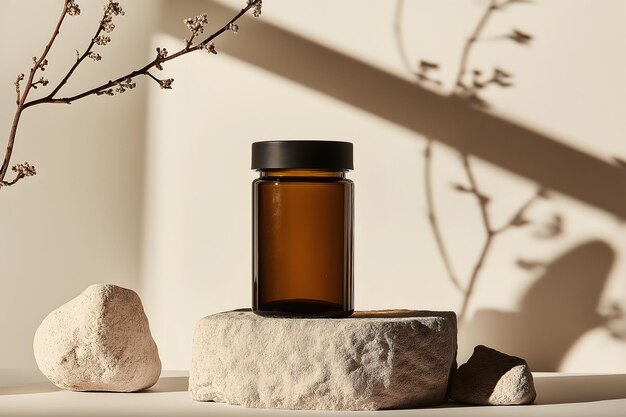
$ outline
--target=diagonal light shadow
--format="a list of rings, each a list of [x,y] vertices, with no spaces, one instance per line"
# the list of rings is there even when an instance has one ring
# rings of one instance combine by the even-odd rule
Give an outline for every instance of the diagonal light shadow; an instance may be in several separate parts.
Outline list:
[[[464,100],[438,95],[410,82],[262,20],[245,16],[241,22],[242,30],[238,36],[220,38],[218,47],[220,51],[296,82],[462,151],[474,155],[544,186],[567,195],[613,214],[626,221],[626,170],[568,146],[551,137],[497,116],[470,107]],[[210,0],[186,0],[174,2],[163,2],[163,27],[170,34],[181,38],[186,35],[180,22],[186,17],[205,11],[209,12],[212,21],[227,21],[237,11]]]

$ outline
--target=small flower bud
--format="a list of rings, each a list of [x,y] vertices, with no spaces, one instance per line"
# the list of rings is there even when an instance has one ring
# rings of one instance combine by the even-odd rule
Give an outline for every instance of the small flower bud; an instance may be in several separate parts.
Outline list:
[[[161,89],[170,89],[172,88],[172,84],[174,80],[175,79],[172,78],[168,79],[160,80],[159,83]]]
[[[81,14],[80,8],[78,4],[76,4],[74,0],[69,0],[67,6],[66,13],[71,16],[77,16]]]

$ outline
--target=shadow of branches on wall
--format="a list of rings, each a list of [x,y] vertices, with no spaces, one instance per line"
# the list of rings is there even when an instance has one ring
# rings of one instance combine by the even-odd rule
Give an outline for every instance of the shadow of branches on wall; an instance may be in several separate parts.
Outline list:
[[[441,229],[439,216],[435,207],[432,175],[433,155],[433,138],[427,138],[427,144],[424,153],[424,184],[429,222],[450,281],[463,294],[463,300],[458,313],[459,321],[463,323],[479,277],[498,236],[514,228],[524,227],[532,224],[526,213],[539,200],[550,196],[544,188],[540,187],[517,208],[502,225],[494,225],[491,210],[493,197],[486,193],[475,172],[473,160],[466,152],[459,151],[460,162],[466,175],[465,183],[452,183],[453,190],[472,196],[479,208],[485,237],[479,253],[468,279],[462,282],[454,271],[453,264]],[[513,74],[506,70],[498,67],[492,68],[490,78],[483,75],[486,71],[478,66],[470,65],[470,58],[476,45],[485,39],[483,32],[493,18],[506,11],[513,5],[526,2],[522,0],[489,0],[474,28],[463,44],[453,85],[446,94],[451,97],[458,97],[467,100],[468,104],[482,108],[489,108],[489,102],[482,97],[483,91],[488,87],[508,88],[513,86]],[[421,59],[414,68],[410,63],[403,37],[403,24],[404,0],[397,0],[394,21],[394,32],[398,52],[407,71],[414,74],[416,82],[422,85],[434,85],[441,89],[442,82],[432,77],[442,66],[438,63]],[[507,33],[489,39],[503,40],[527,46],[532,40],[533,36],[518,29],[514,29]],[[556,237],[563,231],[563,218],[556,213],[557,222],[553,232],[545,237]]]
[[[542,184],[501,226],[493,226],[490,207],[492,197],[486,194],[476,177],[469,154],[459,149],[462,164],[467,177],[467,184],[457,183],[452,185],[456,191],[472,195],[480,209],[485,238],[482,248],[468,280],[461,281],[456,274],[442,234],[434,204],[432,177],[433,140],[428,138],[424,155],[425,163],[424,174],[428,215],[435,239],[450,281],[464,295],[459,314],[462,332],[460,339],[465,348],[488,342],[505,352],[516,352],[533,364],[533,369],[556,371],[569,350],[584,333],[602,324],[614,338],[623,338],[623,311],[617,306],[612,317],[598,315],[597,308],[616,253],[605,242],[593,241],[573,251],[582,258],[585,265],[570,267],[569,263],[582,262],[575,257],[564,256],[546,268],[545,272],[526,294],[517,314],[481,310],[467,323],[466,313],[482,268],[497,237],[508,230],[534,224],[527,216],[527,212],[537,200],[549,198],[550,194]],[[484,7],[483,13],[462,47],[455,81],[448,96],[466,99],[469,105],[487,109],[490,105],[480,94],[489,86],[508,88],[513,86],[513,74],[502,68],[493,68],[491,77],[484,75],[487,71],[469,64],[473,48],[484,39],[509,41],[523,46],[530,45],[535,36],[518,29],[512,29],[508,33],[484,38],[483,32],[493,18],[517,4],[532,3],[522,0],[489,0]],[[442,83],[435,76],[441,64],[422,59],[413,67],[406,51],[403,36],[403,22],[404,0],[397,0],[394,29],[399,55],[406,69],[415,76],[416,83],[425,86],[433,86],[441,91]],[[564,219],[557,213],[533,235],[537,238],[555,238],[563,232]],[[545,268],[544,263],[520,259],[516,266],[531,271]]]
[[[567,352],[583,334],[593,329],[607,324],[607,319],[598,314],[597,306],[610,273],[616,256],[614,249],[605,242],[598,240],[590,240],[570,249],[550,263],[544,266],[536,262],[532,262],[539,274],[534,283],[524,294],[518,312],[506,312],[495,310],[478,310],[471,319],[460,330],[460,336],[468,346],[484,343],[487,339],[492,347],[525,358],[533,370],[556,371]]]

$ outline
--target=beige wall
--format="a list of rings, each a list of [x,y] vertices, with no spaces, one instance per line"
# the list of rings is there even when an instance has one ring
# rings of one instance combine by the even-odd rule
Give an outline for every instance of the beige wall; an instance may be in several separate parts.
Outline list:
[[[492,110],[486,114],[414,85],[400,58],[394,34],[395,2],[349,0],[305,2],[268,0],[261,19],[242,21],[240,35],[229,34],[217,42],[219,55],[193,55],[166,66],[165,73],[175,79],[173,91],[161,91],[153,85],[103,103],[96,99],[46,115],[56,128],[47,148],[25,142],[21,156],[40,166],[59,166],[6,193],[3,213],[20,213],[1,217],[8,236],[21,236],[22,230],[49,230],[37,244],[48,250],[34,250],[3,240],[4,271],[21,279],[2,278],[2,312],[20,309],[26,318],[1,321],[3,331],[16,337],[1,349],[32,365],[27,348],[38,321],[45,313],[93,281],[117,282],[140,291],[166,369],[188,368],[192,327],[201,316],[217,311],[248,306],[250,299],[250,144],[254,140],[284,138],[336,138],[355,142],[356,224],[356,306],[360,309],[382,308],[459,309],[463,298],[448,279],[428,224],[424,185],[424,150],[427,136],[434,138],[433,177],[437,211],[457,275],[465,284],[484,238],[479,212],[472,197],[451,190],[450,182],[466,182],[456,150],[473,153],[479,182],[490,197],[494,223],[501,224],[541,183],[551,189],[552,198],[534,205],[528,216],[538,224],[499,236],[481,272],[460,331],[460,360],[479,342],[528,358],[534,370],[626,372],[626,342],[610,335],[604,315],[614,303],[626,309],[625,232],[624,171],[613,165],[612,157],[626,158],[624,143],[626,101],[625,58],[618,52],[626,31],[621,23],[626,7],[622,1],[556,1],[517,5],[495,17],[485,34],[492,37],[515,26],[536,36],[529,47],[494,41],[480,43],[470,62],[487,70],[498,64],[515,74],[515,88],[486,91]],[[402,17],[403,38],[411,62],[423,58],[440,62],[445,86],[452,84],[462,44],[481,13],[485,2],[405,1]],[[133,26],[141,34],[129,39],[138,58],[158,45],[174,51],[186,35],[181,19],[207,10],[215,28],[240,1],[162,1],[162,18],[150,41],[148,28]],[[82,150],[66,134],[86,131],[96,112],[118,112],[130,120],[95,132]],[[564,218],[564,233],[553,239],[538,239],[535,232],[556,212]],[[83,108],[83,129],[68,128],[62,119]],[[11,46],[11,62],[28,62],[30,54]],[[145,147],[125,148],[129,137],[146,138]],[[74,161],[91,166],[79,175],[70,173]],[[529,271],[518,266],[519,259],[543,264]],[[27,306],[14,300],[19,293],[35,297]],[[0,94],[11,109],[10,82]],[[1,68],[2,78],[11,81],[16,69]],[[2,3],[2,18],[16,3]],[[108,146],[112,137],[119,141],[114,149]],[[37,137],[25,129],[22,138]],[[3,20],[0,31],[10,31]],[[113,171],[106,159],[115,159]],[[2,125],[9,123],[3,111]]]

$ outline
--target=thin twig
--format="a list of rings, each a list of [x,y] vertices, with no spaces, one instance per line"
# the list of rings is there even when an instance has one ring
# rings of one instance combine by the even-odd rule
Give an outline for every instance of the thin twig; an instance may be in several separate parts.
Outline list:
[[[146,71],[146,75],[153,79],[155,81],[160,84],[161,82],[161,80],[156,77],[151,73],[148,71]]]
[[[193,33],[190,38],[190,39],[186,41],[185,49],[188,50],[192,47],[193,43],[194,38],[195,40],[196,34],[197,33]]]
[[[78,57],[76,61],[68,71],[59,83],[51,92],[48,96],[53,98],[58,92],[67,82],[79,66],[90,53],[95,44],[98,37],[101,33],[103,29],[103,25],[99,24],[97,31],[96,31],[84,53]],[[104,13],[106,14],[106,10]]]

